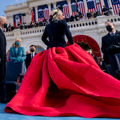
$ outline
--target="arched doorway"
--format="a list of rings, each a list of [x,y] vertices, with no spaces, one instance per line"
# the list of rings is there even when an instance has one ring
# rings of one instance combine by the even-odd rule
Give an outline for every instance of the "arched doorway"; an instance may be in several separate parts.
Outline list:
[[[44,51],[44,49],[40,46],[36,45],[36,52],[38,53],[42,51]]]
[[[97,42],[92,38],[86,35],[78,35],[73,37],[74,42],[80,45],[84,50],[87,50],[86,51],[91,49],[92,52],[96,57],[101,58],[101,53],[100,48]],[[85,49],[84,49],[84,48],[85,48]]]
[[[86,44],[82,42],[77,42],[78,45],[83,49],[91,54],[92,54],[92,51],[88,44]]]

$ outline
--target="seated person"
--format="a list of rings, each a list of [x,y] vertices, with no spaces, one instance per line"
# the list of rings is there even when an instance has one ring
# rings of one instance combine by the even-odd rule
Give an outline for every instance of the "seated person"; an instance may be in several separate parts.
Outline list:
[[[9,31],[13,30],[11,28],[11,26],[12,28],[11,23],[9,23],[8,30]]]
[[[88,11],[90,10],[87,10],[87,11],[87,17],[88,19],[92,18],[92,13]]]
[[[39,26],[43,26],[43,22],[41,20],[39,23]]]
[[[37,21],[35,24],[35,27],[38,27],[39,25],[39,23]]]
[[[68,18],[65,19],[67,23],[68,22],[71,20]]]
[[[14,26],[11,26],[11,31],[12,31],[16,28]]]
[[[98,12],[95,12],[93,16],[94,16],[95,19],[96,17],[101,15],[100,11],[96,11]]]
[[[70,22],[73,22],[74,21],[74,17],[75,16],[71,15],[70,20]]]
[[[80,13],[76,12],[75,19],[77,22],[79,19],[79,14]]]
[[[34,26],[34,22],[33,24],[32,20],[29,26],[29,28],[33,28]]]
[[[108,10],[112,8],[107,8],[104,4],[103,6],[103,10],[102,8],[103,14],[107,16],[112,15],[112,12]]]
[[[82,19],[84,16],[80,10],[79,14],[79,18]]]
[[[47,20],[44,16],[43,23],[43,25],[46,26],[47,24]]]
[[[20,29],[24,29],[22,28],[24,27],[22,23],[20,26]]]
[[[118,9],[118,14],[120,17],[120,6]]]

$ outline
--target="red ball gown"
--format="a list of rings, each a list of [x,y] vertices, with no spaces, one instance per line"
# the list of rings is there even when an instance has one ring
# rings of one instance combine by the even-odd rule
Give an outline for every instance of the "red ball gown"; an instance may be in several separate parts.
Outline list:
[[[17,93],[11,101],[7,104],[5,108],[5,112],[15,112],[26,115],[31,115],[31,116],[35,115],[48,116],[79,116],[88,118],[99,117],[120,118],[120,81],[107,74],[100,70],[100,69],[91,56],[76,44],[75,44],[64,47],[54,47],[39,53],[34,57],[24,77],[21,85]]]

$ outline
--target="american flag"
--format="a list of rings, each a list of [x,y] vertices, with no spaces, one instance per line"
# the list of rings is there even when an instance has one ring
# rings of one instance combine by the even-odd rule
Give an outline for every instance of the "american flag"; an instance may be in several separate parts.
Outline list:
[[[79,0],[79,2],[77,3],[79,7],[80,12],[85,16],[86,12],[85,14],[85,8],[83,0]]]
[[[48,7],[44,6],[46,7],[42,7],[40,5],[38,8],[38,21],[43,21],[44,17],[48,20],[46,21],[49,21],[49,11]]]
[[[114,14],[118,14],[118,9],[120,6],[120,0],[112,0],[112,5],[114,13]]]
[[[74,1],[71,5],[72,9],[72,15],[75,16],[77,11],[76,3]]]
[[[64,4],[63,7],[63,11],[65,19],[66,18],[70,18],[69,8],[68,4]]]
[[[22,14],[20,12],[19,14],[13,15],[14,25],[15,28],[18,27],[19,22],[21,25],[22,23]]]
[[[101,14],[102,12],[102,10],[101,1],[100,4],[96,4],[96,0],[87,0],[87,5],[90,13],[91,12],[95,12],[100,11]],[[99,0],[99,1],[100,1],[101,0]]]

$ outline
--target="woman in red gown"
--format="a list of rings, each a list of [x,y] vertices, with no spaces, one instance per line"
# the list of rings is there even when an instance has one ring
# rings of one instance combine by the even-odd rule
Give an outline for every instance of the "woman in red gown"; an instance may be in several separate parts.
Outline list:
[[[76,44],[73,44],[72,37],[67,25],[63,20],[63,13],[59,10],[54,10],[52,15],[52,21],[46,27],[42,39],[44,43],[48,45],[48,49],[44,51],[37,54],[33,59],[24,77],[21,85],[17,93],[13,99],[6,105],[5,110],[7,112],[15,112],[26,115],[30,115],[53,116],[79,116],[88,118],[99,117],[120,118],[120,82],[111,76],[101,71],[100,69],[91,56]],[[65,37],[64,39],[65,34],[67,37],[70,45],[66,47]],[[47,39],[49,36],[49,42]]]

